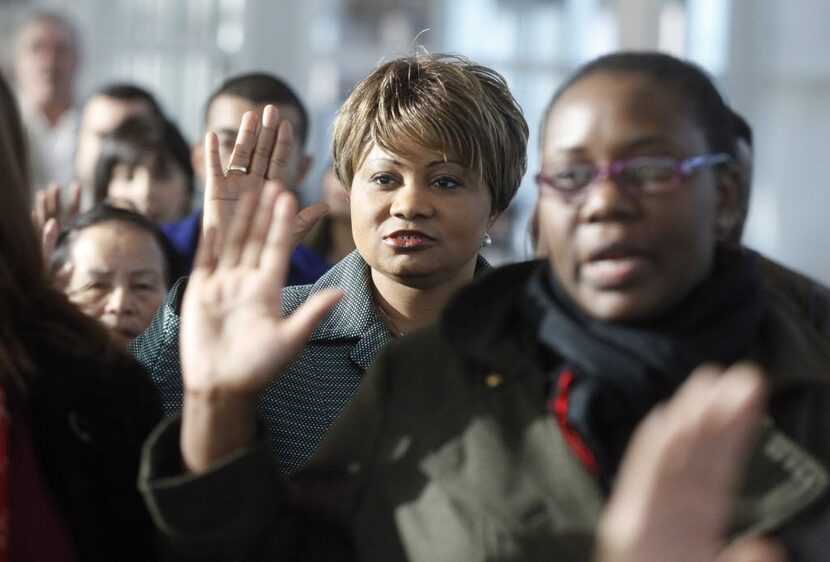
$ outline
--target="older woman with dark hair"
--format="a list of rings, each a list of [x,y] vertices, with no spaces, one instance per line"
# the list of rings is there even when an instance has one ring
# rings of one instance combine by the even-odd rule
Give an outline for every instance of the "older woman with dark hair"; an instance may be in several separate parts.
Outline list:
[[[287,476],[303,465],[358,387],[378,351],[390,341],[436,318],[451,294],[490,266],[477,254],[488,238],[487,230],[516,193],[526,167],[527,125],[503,78],[490,69],[462,58],[434,55],[421,55],[386,62],[364,79],[344,103],[334,125],[333,152],[337,176],[350,198],[352,230],[357,248],[312,285],[285,288],[280,299],[286,316],[330,289],[345,290],[345,296],[317,328],[295,362],[283,366],[258,403],[281,472]],[[226,205],[247,190],[256,192],[280,179],[291,126],[269,107],[259,125],[254,114],[245,114],[227,172],[220,168],[216,135],[206,137],[207,158],[211,171],[206,187],[205,216],[228,214],[209,206]],[[175,288],[147,333],[136,341],[133,350],[160,387],[167,412],[179,411],[184,393],[179,360],[179,316],[184,283]]]
[[[671,460],[661,460],[670,479],[691,465],[703,474],[695,486],[663,496],[665,503],[634,506],[630,527],[604,544],[611,555],[627,548],[647,517],[660,513],[689,524],[648,527],[674,548],[671,560],[714,560],[723,546],[734,539],[770,534],[798,560],[824,561],[830,520],[830,346],[788,295],[762,277],[755,255],[729,243],[729,236],[740,217],[731,112],[706,74],[694,65],[658,53],[616,53],[582,66],[555,94],[545,118],[539,186],[539,225],[549,253],[546,260],[504,267],[460,290],[434,324],[386,347],[310,462],[284,486],[258,437],[251,399],[267,385],[271,374],[289,363],[329,301],[286,319],[272,312],[279,295],[264,280],[283,271],[291,202],[279,200],[273,212],[246,206],[221,250],[207,247],[184,303],[183,362],[187,394],[181,427],[163,426],[150,440],[141,479],[160,526],[190,546],[262,560],[591,560],[599,517],[619,478],[630,485],[631,471],[619,468],[635,428],[652,409],[692,379],[692,392],[682,391],[680,423],[665,426],[678,440]],[[749,425],[731,425],[729,412],[713,413],[708,432],[684,432],[682,418],[695,415],[695,398],[708,413],[716,391],[735,397],[734,411],[760,412],[762,384],[770,388],[765,423],[744,470],[729,483],[721,480],[717,433],[736,429],[745,440]],[[207,496],[223,509],[221,523],[204,517]],[[729,539],[704,533],[688,542],[700,527],[728,529]],[[762,546],[764,560],[781,559],[781,551]],[[727,501],[700,504],[716,497],[708,486],[728,494]],[[749,359],[758,366],[712,367]],[[723,458],[735,460],[738,447],[727,446]]]
[[[59,237],[51,261],[52,273],[60,278],[62,288],[69,298],[86,314],[102,322],[118,344],[124,347],[146,329],[165,298],[169,289],[182,273],[182,260],[163,233],[152,221],[137,212],[100,203],[89,211],[78,216]]]
[[[81,314],[49,281],[44,269],[41,251],[28,214],[29,194],[22,167],[16,130],[17,110],[6,84],[0,79],[0,156],[2,204],[0,208],[0,468],[0,560],[154,560],[155,544],[151,522],[135,486],[141,442],[162,414],[155,390],[139,366],[111,343],[107,333],[94,321]]]

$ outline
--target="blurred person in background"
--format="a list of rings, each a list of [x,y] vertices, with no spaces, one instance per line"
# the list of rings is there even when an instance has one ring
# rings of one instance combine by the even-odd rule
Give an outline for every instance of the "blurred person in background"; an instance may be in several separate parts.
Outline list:
[[[87,99],[82,108],[74,158],[75,179],[67,185],[55,181],[35,194],[33,220],[39,232],[44,231],[48,221],[54,218],[55,224],[50,231],[50,235],[56,236],[62,226],[71,223],[80,211],[90,209],[94,203],[94,177],[95,165],[100,154],[102,138],[111,132],[126,119],[135,115],[162,115],[161,109],[152,94],[136,85],[125,83],[116,83],[99,88]]]
[[[39,244],[28,213],[29,195],[19,151],[22,139],[12,137],[21,126],[13,97],[5,82],[0,79],[0,156],[2,204],[0,208],[0,560],[100,561],[127,560],[139,562],[156,560],[155,533],[135,484],[142,441],[162,416],[156,390],[138,364],[110,342],[110,337],[97,322],[81,314],[51,282],[46,273]]]
[[[288,190],[297,194],[313,163],[313,157],[305,152],[310,131],[310,122],[306,106],[293,89],[283,80],[275,75],[264,73],[245,73],[228,78],[210,95],[205,105],[204,132],[215,132],[219,139],[219,153],[222,166],[227,167],[238,136],[239,126],[245,113],[252,112],[261,118],[265,105],[274,105],[279,111],[280,119],[290,122],[292,131],[292,147],[287,156],[282,180]],[[193,168],[201,175],[205,171],[204,145],[201,140],[192,147]]]
[[[102,138],[99,158],[96,164],[93,186],[96,203],[106,200],[136,210],[158,224],[175,222],[187,216],[190,212],[194,190],[194,173],[191,166],[189,146],[175,125],[160,115],[141,115],[128,118],[114,130]]]
[[[100,88],[88,97],[82,108],[74,163],[75,177],[82,187],[83,209],[89,209],[93,203],[95,165],[100,155],[101,143],[104,136],[110,133],[130,117],[140,115],[163,116],[162,110],[155,97],[148,91],[134,84],[128,83],[113,83]]]
[[[352,233],[351,216],[348,193],[337,178],[336,170],[330,165],[324,173],[321,184],[321,202],[328,206],[328,212],[318,222],[305,238],[304,243],[311,249],[324,258],[332,265],[339,261],[355,249],[355,245]]]
[[[61,286],[71,301],[77,305],[83,313],[99,320],[108,330],[116,343],[125,349],[128,343],[146,329],[181,270],[179,257],[165,236],[152,221],[137,212],[104,204],[100,204],[79,216],[60,236],[51,259],[52,273],[60,278]]]
[[[219,157],[222,169],[227,169],[232,151],[241,140],[239,128],[244,115],[249,112],[262,119],[265,106],[271,104],[278,109],[279,119],[290,124],[290,132],[284,133],[286,152],[280,157],[285,159],[284,165],[280,166],[280,180],[286,189],[297,193],[314,160],[305,151],[310,126],[307,108],[288,83],[273,75],[264,73],[246,73],[227,78],[209,97],[205,105],[204,134],[215,132],[219,140]],[[235,197],[235,194],[218,193],[207,187],[203,208],[210,211],[203,216],[201,208],[182,220],[162,227],[179,252],[191,263],[203,229],[229,219],[213,213],[213,209],[225,209],[223,205],[211,205],[209,201],[216,198]],[[304,245],[298,245],[293,254],[288,286],[314,283],[331,265]],[[192,166],[203,186],[207,184],[204,135],[191,149]],[[310,216],[319,216],[320,207],[311,207]]]
[[[73,164],[78,126],[78,111],[75,105],[75,82],[80,56],[77,32],[65,18],[55,13],[39,12],[29,16],[19,29],[14,46],[14,72],[20,106],[29,144],[32,187],[36,190],[44,189],[50,182],[57,182],[66,189],[73,178]]]

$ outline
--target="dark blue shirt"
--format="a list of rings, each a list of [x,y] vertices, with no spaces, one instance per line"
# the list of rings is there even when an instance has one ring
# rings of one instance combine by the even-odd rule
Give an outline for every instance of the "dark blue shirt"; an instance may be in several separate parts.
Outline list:
[[[183,274],[188,275],[190,273],[200,235],[202,213],[199,209],[179,221],[160,225],[160,227],[175,248],[183,258]],[[299,245],[291,255],[291,265],[286,286],[311,284],[318,280],[331,266],[327,261],[305,246]]]

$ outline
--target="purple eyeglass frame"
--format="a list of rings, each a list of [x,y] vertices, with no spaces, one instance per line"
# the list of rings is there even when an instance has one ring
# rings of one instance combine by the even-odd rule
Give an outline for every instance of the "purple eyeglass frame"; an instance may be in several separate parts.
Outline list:
[[[626,167],[631,161],[648,160],[674,160],[674,172],[677,179],[684,179],[696,171],[704,167],[725,164],[732,162],[732,156],[725,152],[719,152],[695,156],[684,159],[665,156],[653,157],[637,157],[617,160],[605,166],[595,166],[593,176],[585,186],[574,190],[563,190],[556,187],[549,178],[540,172],[534,177],[538,187],[548,186],[569,202],[582,199],[593,185],[609,179],[615,179]],[[645,194],[656,194],[669,192],[679,187],[680,182],[673,182],[677,185],[656,191],[650,191],[614,182],[620,187],[638,196]]]

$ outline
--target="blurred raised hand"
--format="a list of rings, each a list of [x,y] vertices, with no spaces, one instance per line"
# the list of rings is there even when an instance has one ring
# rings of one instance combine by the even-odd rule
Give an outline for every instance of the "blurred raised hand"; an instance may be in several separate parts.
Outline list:
[[[630,442],[612,495],[598,529],[596,562],[786,562],[787,556],[782,546],[770,540],[757,538],[728,545],[725,536],[731,504],[740,475],[763,415],[765,391],[762,371],[750,364],[739,364],[726,370],[711,365],[697,369],[669,402],[656,408],[641,424]]]
[[[66,201],[64,201],[60,185],[52,182],[47,188],[36,193],[33,210],[31,216],[35,229],[41,239],[41,246],[45,265],[48,269],[51,263],[51,257],[59,234],[62,228],[74,221],[80,212],[81,196],[81,185],[77,182],[72,182],[69,186]]]
[[[217,239],[221,240],[230,226],[235,207],[245,193],[260,194],[267,185],[279,192],[285,190],[284,179],[294,139],[291,123],[280,119],[278,108],[268,104],[264,109],[261,122],[255,112],[246,112],[242,118],[234,148],[230,157],[227,169],[223,169],[219,153],[219,143],[216,134],[212,132],[206,134],[204,146],[205,153],[206,179],[203,213],[203,231],[215,228]],[[327,206],[319,203],[299,211],[289,234],[292,248],[299,244],[307,233],[327,211]]]
[[[56,219],[59,227],[69,224],[76,218],[80,211],[81,197],[81,185],[77,182],[71,182],[64,202],[61,187],[56,183],[52,183],[45,189],[38,192],[35,196],[34,209],[32,213],[32,219],[37,232],[42,232],[50,219]]]
[[[282,191],[277,182],[267,182],[259,194],[252,191],[242,192],[224,240],[219,240],[213,227],[208,229],[199,247],[182,306],[180,336],[182,369],[185,392],[182,426],[182,451],[186,466],[191,470],[197,471],[253,439],[256,400],[263,389],[302,350],[315,326],[343,295],[340,291],[328,291],[314,295],[290,317],[283,317],[281,310],[282,291],[289,267],[297,218],[297,203],[293,195]]]

